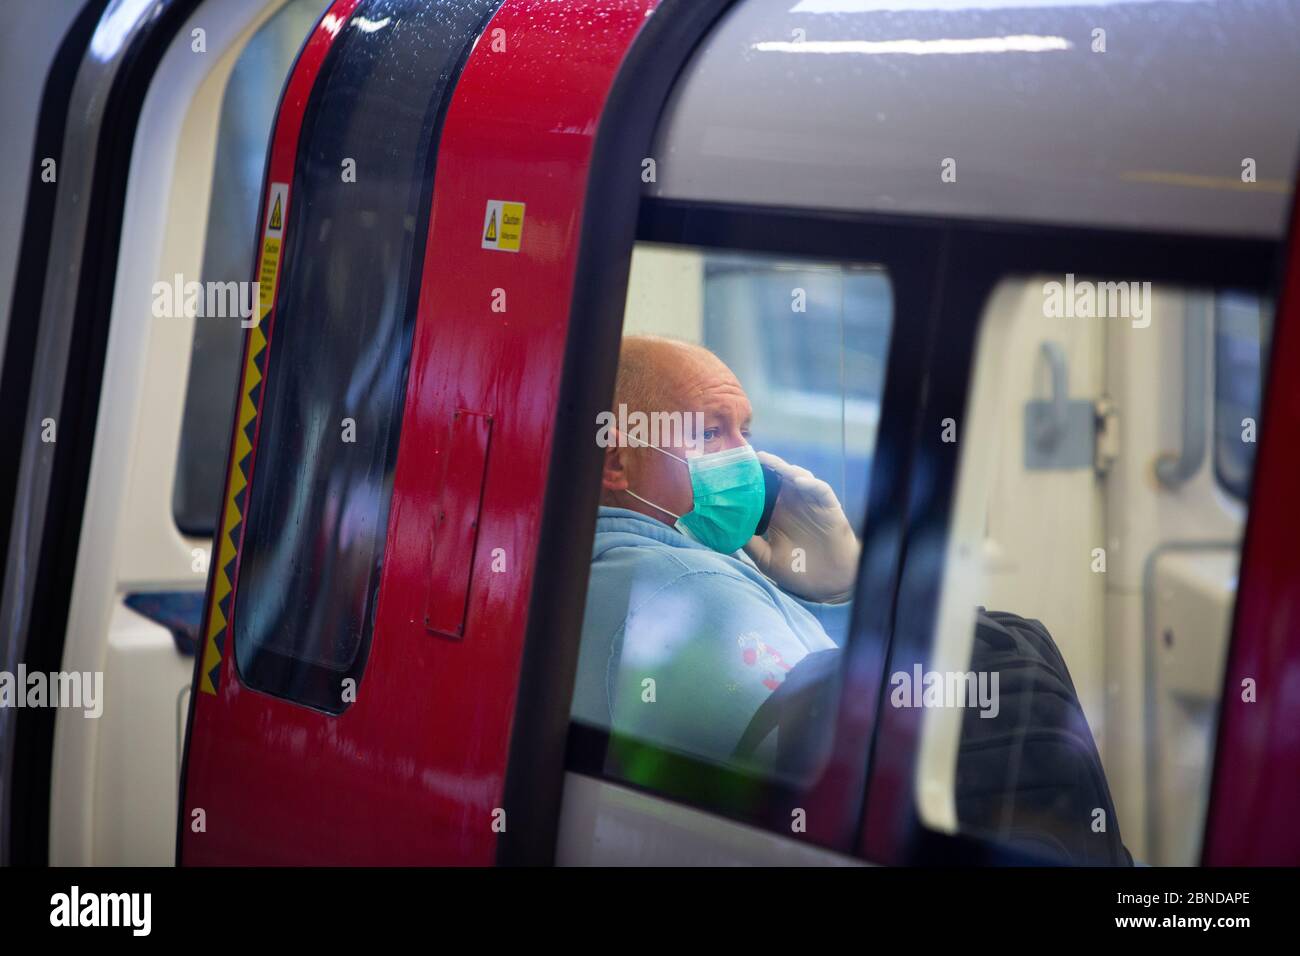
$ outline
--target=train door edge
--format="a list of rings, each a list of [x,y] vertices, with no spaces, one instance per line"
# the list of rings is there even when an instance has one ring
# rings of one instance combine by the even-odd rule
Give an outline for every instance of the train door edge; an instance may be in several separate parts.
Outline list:
[[[1211,787],[1202,843],[1202,865],[1293,865],[1300,854],[1300,830],[1289,802],[1300,773],[1300,744],[1292,729],[1300,722],[1300,698],[1287,692],[1287,674],[1293,677],[1300,665],[1300,559],[1294,543],[1300,538],[1300,511],[1294,503],[1295,478],[1300,468],[1294,436],[1300,432],[1300,408],[1293,391],[1300,379],[1300,189],[1299,169],[1292,180],[1293,208],[1288,235],[1278,270],[1280,290],[1262,420],[1265,426],[1251,488],[1252,505],[1242,546],[1239,592],[1235,610],[1215,745]]]
[[[3,614],[16,622],[14,640],[29,639],[26,647],[7,649],[35,670],[58,671],[61,661],[98,412],[108,323],[101,320],[100,304],[112,298],[122,223],[124,195],[139,116],[155,70],[179,29],[201,0],[156,3],[129,23],[104,24],[105,4],[90,3],[69,36],[68,57],[84,37],[89,50],[102,30],[107,44],[81,63],[70,89],[67,129],[83,139],[59,142],[64,182],[55,197],[48,250],[72,258],[77,281],[66,288],[46,268],[39,320],[27,332],[30,364],[15,381],[8,373],[23,366],[25,349],[5,349],[5,395],[20,400],[29,413],[12,427],[25,429],[13,478],[12,517],[40,511],[34,531],[21,541],[11,527],[7,548]],[[40,864],[47,860],[55,709],[23,709],[23,722],[3,736],[7,755],[0,858]],[[60,197],[73,192],[68,173],[90,193],[84,218],[58,214]],[[55,417],[61,438],[50,456],[42,453],[47,418]],[[34,573],[14,576],[17,567],[32,567]],[[42,372],[36,363],[43,358],[53,366]],[[31,383],[28,397],[19,395],[25,382]],[[78,107],[90,114],[84,123]],[[22,328],[11,321],[10,333]],[[108,84],[106,95],[96,84]],[[45,635],[34,644],[31,635]]]

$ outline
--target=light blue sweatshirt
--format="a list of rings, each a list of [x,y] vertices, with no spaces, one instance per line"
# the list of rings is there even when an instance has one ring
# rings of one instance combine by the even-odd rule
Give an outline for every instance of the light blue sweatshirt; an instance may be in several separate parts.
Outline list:
[[[850,604],[830,605],[807,602],[786,593],[762,573],[742,550],[728,556],[714,551],[661,522],[623,508],[599,508],[572,714],[574,719],[698,756],[727,760],[759,705],[808,652],[844,645]]]

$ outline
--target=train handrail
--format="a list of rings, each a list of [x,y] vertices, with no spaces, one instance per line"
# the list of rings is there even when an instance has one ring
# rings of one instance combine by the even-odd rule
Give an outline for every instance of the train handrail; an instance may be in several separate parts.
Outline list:
[[[1205,458],[1207,443],[1207,419],[1205,398],[1207,381],[1208,330],[1213,307],[1211,296],[1189,296],[1184,309],[1182,408],[1181,450],[1176,454],[1166,453],[1158,459],[1155,468],[1156,477],[1164,488],[1174,490],[1189,481],[1199,470]]]

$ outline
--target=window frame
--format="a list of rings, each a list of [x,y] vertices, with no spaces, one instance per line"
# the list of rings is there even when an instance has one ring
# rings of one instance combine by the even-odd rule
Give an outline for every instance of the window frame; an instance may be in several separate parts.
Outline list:
[[[802,840],[848,853],[857,843],[874,729],[874,713],[860,702],[881,694],[895,583],[901,566],[902,516],[906,511],[910,457],[923,386],[923,357],[931,346],[939,274],[944,253],[942,236],[934,224],[905,218],[645,198],[641,200],[635,238],[639,242],[742,253],[774,254],[822,261],[879,265],[887,272],[892,289],[893,313],[876,443],[872,457],[862,540],[864,559],[859,571],[847,641],[835,735],[828,758],[818,777],[805,787],[722,766],[570,721],[564,769],[789,836],[793,807],[817,807]],[[605,762],[612,742],[624,751],[670,764],[674,769],[674,790],[644,787],[607,771]],[[588,352],[586,368],[571,373],[613,382],[625,310],[620,302],[612,345]],[[583,615],[591,538],[584,533],[582,580],[570,582],[569,594],[551,594],[548,600],[574,602],[579,626]],[[552,481],[587,486],[593,525],[599,490],[599,470],[553,476]],[[752,799],[745,807],[726,796],[743,792]],[[904,314],[920,317],[913,322],[898,321]],[[569,637],[577,648],[581,627]]]
[[[945,223],[950,251],[942,281],[939,323],[947,347],[935,350],[926,369],[928,384],[913,456],[911,502],[887,669],[890,673],[918,661],[928,668],[933,648],[947,568],[945,562],[960,470],[960,444],[921,440],[922,435],[939,435],[943,417],[956,417],[959,430],[966,415],[979,335],[989,299],[1001,281],[1018,276],[1070,272],[1105,278],[1133,278],[1194,287],[1231,288],[1267,295],[1277,286],[1279,241],[1242,237],[1225,237],[966,220]],[[866,813],[858,855],[886,864],[1052,864],[981,835],[933,831],[920,817],[916,800],[916,772],[922,716],[913,710],[879,707],[876,728],[877,749],[866,794]],[[1229,633],[1227,645],[1230,654],[1236,633]],[[875,773],[886,765],[894,774]]]

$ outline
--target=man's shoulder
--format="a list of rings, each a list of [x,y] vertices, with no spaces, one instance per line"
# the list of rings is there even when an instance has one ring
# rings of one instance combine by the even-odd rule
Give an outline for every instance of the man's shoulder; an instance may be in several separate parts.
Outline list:
[[[656,630],[670,623],[684,632],[699,633],[730,629],[745,622],[748,626],[773,625],[772,615],[781,614],[770,594],[748,576],[742,563],[727,556],[699,550],[668,548],[612,549],[593,565],[588,599],[609,611],[615,609],[625,625]]]
[[[744,580],[746,576],[742,564],[734,559],[703,548],[681,548],[632,536],[613,535],[592,562],[592,577],[608,575],[632,577],[639,581],[674,582],[688,584],[706,580],[714,576]]]

